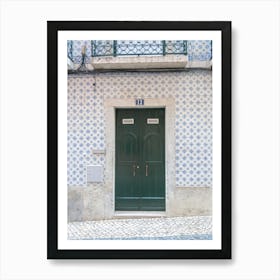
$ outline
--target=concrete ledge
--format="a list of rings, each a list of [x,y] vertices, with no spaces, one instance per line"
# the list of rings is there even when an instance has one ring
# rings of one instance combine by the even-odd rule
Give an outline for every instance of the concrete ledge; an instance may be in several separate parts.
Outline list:
[[[184,60],[178,59],[180,60],[162,59],[167,57],[148,57],[132,57],[122,57],[118,58],[112,57],[105,57],[103,58],[93,58],[92,64],[86,64],[86,68],[90,71],[99,70],[123,70],[130,69],[128,70],[137,69],[212,69],[212,61],[187,61],[187,57],[184,57]],[[80,65],[74,63],[70,61],[68,64],[68,70],[76,71]]]
[[[212,61],[188,61],[186,67],[187,68],[194,68],[207,69],[211,69],[212,65]]]
[[[187,64],[187,56],[183,55],[168,55],[164,56],[150,56],[128,57],[129,56],[123,57],[92,57],[92,63],[94,69],[135,69],[164,68],[185,68]]]

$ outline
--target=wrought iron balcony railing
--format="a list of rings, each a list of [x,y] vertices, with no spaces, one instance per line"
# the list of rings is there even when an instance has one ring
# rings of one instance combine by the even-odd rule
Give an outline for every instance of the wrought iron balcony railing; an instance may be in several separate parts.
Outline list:
[[[187,50],[186,41],[93,41],[91,46],[92,50],[92,57],[101,56],[132,56],[151,55],[155,55],[178,54],[187,54]]]
[[[168,40],[139,41],[117,40],[93,40],[89,41],[67,41],[68,57],[75,63],[80,63],[82,59],[82,55],[86,63],[90,63],[90,57],[106,57],[110,56],[114,57],[121,56],[162,56],[174,54],[177,55],[184,55],[188,56],[189,60],[211,60],[212,56],[212,41],[206,40],[201,41],[173,40],[174,41]]]

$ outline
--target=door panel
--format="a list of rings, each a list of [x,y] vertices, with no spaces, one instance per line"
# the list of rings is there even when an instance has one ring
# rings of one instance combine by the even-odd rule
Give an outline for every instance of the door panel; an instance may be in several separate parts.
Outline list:
[[[165,129],[164,109],[116,109],[116,152],[115,195],[115,210],[122,211],[122,210],[137,211],[161,211],[165,210]]]
[[[119,142],[119,146],[117,151],[118,155],[119,161],[124,162],[134,162],[135,160],[135,154],[138,153],[137,148],[138,145],[137,140],[137,136],[136,134],[132,132],[127,132],[129,133],[123,132],[125,133],[121,133],[120,136],[121,141]]]
[[[136,175],[139,150],[138,124],[134,110],[117,110],[116,113],[116,174],[115,203],[115,210],[139,210],[139,186]]]
[[[163,159],[163,155],[162,150],[163,152],[162,143],[162,142],[160,138],[161,136],[157,133],[153,133],[149,132],[149,133],[145,135],[143,143],[143,156],[145,160],[152,161],[162,161]]]

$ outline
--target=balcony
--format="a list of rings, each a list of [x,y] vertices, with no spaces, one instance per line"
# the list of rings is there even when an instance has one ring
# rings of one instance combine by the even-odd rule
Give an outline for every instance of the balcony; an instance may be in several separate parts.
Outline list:
[[[133,41],[123,40],[106,40],[76,41],[67,41],[68,63],[68,68],[77,70],[94,69],[124,69],[155,68],[173,68],[198,67],[200,66],[211,67],[212,51],[212,41],[208,40],[160,40]]]

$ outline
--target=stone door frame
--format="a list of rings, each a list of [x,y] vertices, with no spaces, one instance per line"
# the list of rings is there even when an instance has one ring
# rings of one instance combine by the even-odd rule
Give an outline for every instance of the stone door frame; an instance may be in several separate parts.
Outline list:
[[[139,106],[135,105],[135,99],[129,99],[109,98],[104,100],[105,126],[106,152],[105,158],[104,189],[104,218],[112,218],[119,215],[138,216],[146,216],[161,215],[170,216],[173,202],[176,182],[175,179],[175,126],[175,98],[145,98],[144,105]],[[116,118],[115,110],[119,108],[135,109],[142,108],[165,108],[165,170],[166,178],[165,176],[166,196],[166,212],[155,213],[150,211],[135,211],[127,213],[120,213],[115,211],[114,199],[115,185],[115,137],[116,129],[115,125],[116,123],[115,116]]]

